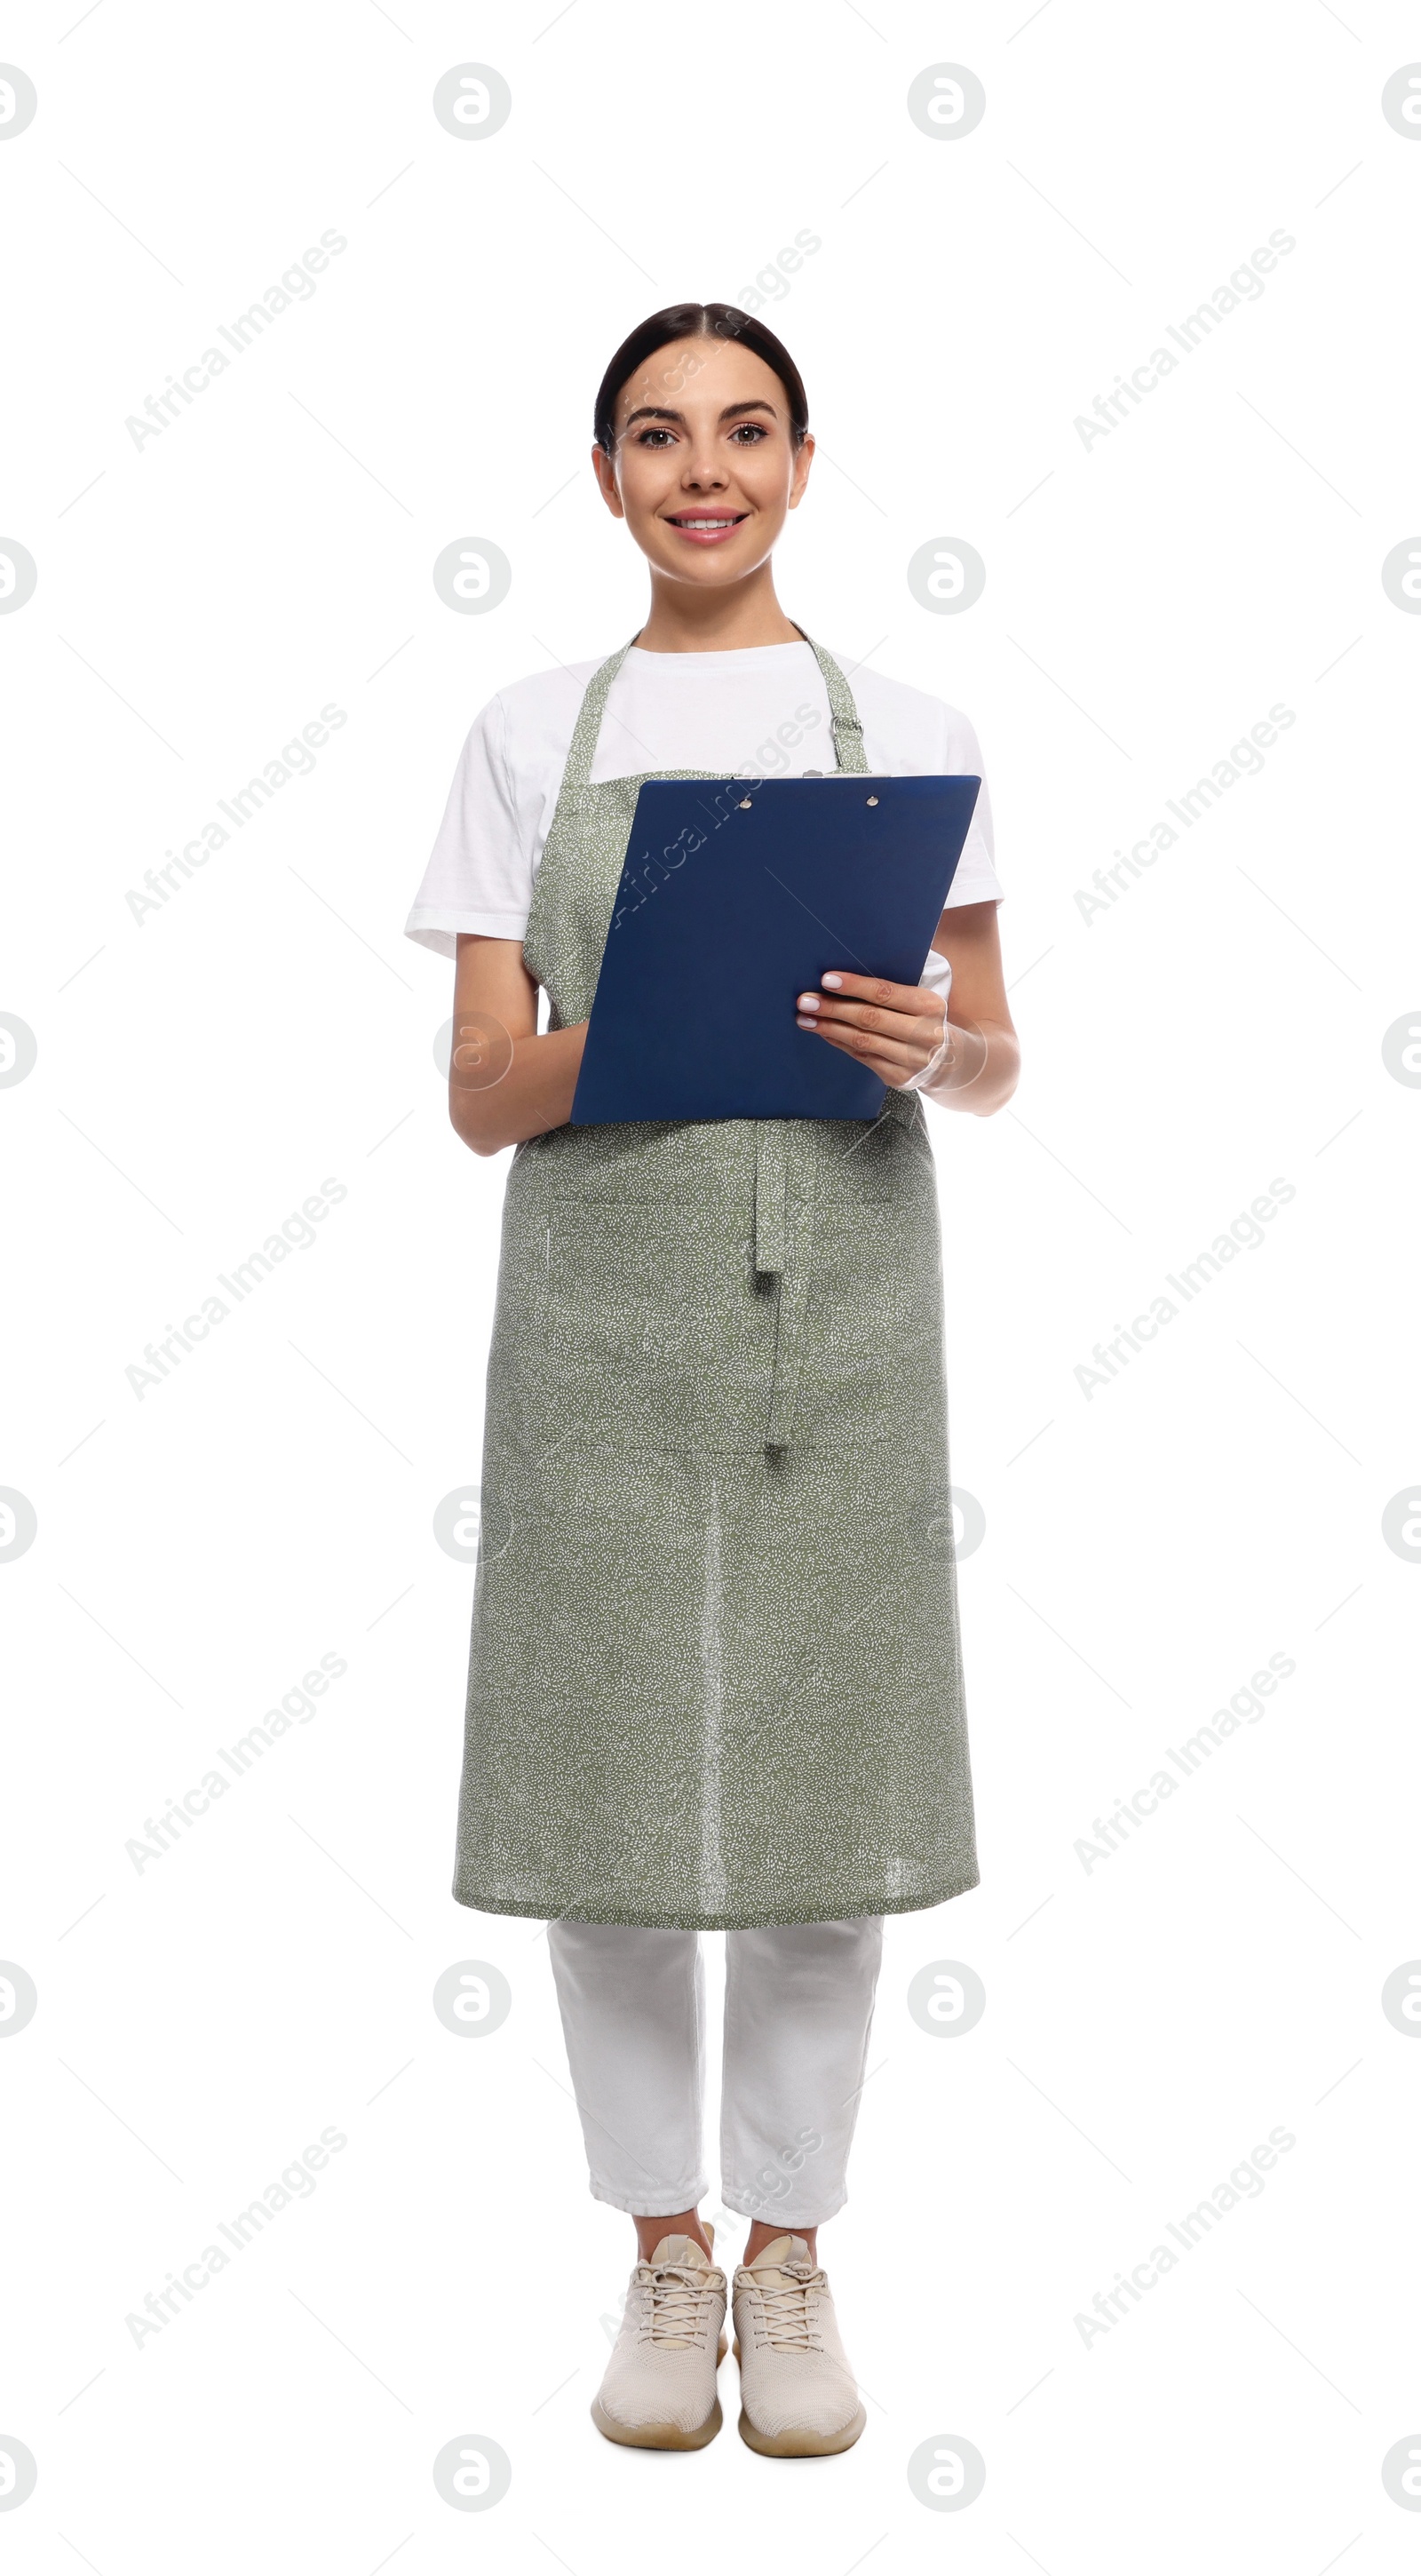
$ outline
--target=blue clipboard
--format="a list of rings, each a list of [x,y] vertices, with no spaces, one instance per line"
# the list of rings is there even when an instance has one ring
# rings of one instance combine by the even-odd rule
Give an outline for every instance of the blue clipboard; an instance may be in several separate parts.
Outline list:
[[[649,780],[641,788],[607,935],[569,1124],[753,1118],[875,1119],[886,1095],[882,1080],[826,1041],[796,1026],[795,996],[833,968],[917,984],[950,887],[982,782],[971,776],[876,777],[839,773],[816,780]]]

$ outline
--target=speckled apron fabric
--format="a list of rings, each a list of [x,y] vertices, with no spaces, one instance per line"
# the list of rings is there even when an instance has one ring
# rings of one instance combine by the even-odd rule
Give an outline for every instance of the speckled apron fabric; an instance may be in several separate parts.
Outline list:
[[[930,1907],[978,1883],[949,1502],[937,1197],[923,1109],[915,1093],[890,1090],[877,1120],[622,1123],[554,1130],[517,1147],[508,1177],[487,1389],[483,1489],[454,1896],[484,1911],[690,1929],[793,1923]],[[587,783],[617,653],[588,685],[535,887],[523,951],[560,1027],[588,1016],[615,900],[639,889],[644,854],[627,855],[640,776]],[[839,770],[866,773],[861,728],[843,672],[814,644],[828,686]],[[715,995],[688,988],[687,1012],[715,1009]]]

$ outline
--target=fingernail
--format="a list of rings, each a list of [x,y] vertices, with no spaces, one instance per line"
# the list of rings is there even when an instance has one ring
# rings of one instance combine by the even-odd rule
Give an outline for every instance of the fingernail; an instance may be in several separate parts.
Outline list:
[[[801,1015],[797,1020],[797,1026],[802,1029],[814,1030],[818,1027],[814,1017]]]
[[[819,1008],[818,997],[812,994],[804,994],[799,997],[799,1006],[801,1010],[812,1012]]]
[[[825,986],[837,990],[842,984],[842,975],[835,972],[827,972],[821,976],[821,983]]]

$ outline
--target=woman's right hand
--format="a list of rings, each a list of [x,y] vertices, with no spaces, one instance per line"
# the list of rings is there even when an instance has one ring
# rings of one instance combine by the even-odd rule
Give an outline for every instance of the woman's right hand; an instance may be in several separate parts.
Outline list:
[[[537,1028],[538,987],[524,965],[521,941],[459,933],[449,1083],[450,1120],[459,1136],[482,1157],[568,1123],[588,1025],[586,1021],[539,1035]]]

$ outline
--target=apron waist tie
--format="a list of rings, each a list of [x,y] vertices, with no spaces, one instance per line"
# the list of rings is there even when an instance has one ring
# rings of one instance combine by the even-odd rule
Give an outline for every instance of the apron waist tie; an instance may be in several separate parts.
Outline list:
[[[756,1121],[753,1260],[757,1276],[777,1278],[776,1337],[765,1438],[766,1450],[782,1450],[788,1446],[799,1358],[798,1332],[805,1292],[803,1252],[794,1265],[794,1276],[786,1278],[788,1222],[788,1144],[784,1121]]]
[[[756,1160],[754,1194],[754,1267],[758,1275],[783,1274],[786,1246],[787,1163],[783,1122],[761,1120],[756,1122]]]

